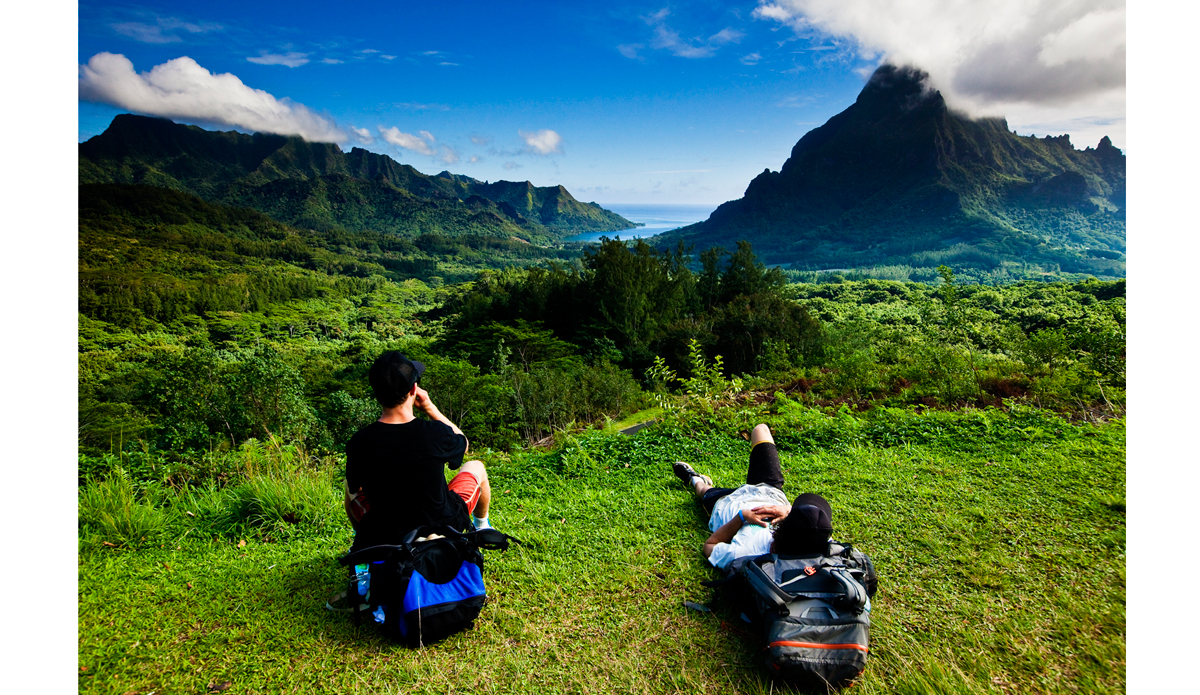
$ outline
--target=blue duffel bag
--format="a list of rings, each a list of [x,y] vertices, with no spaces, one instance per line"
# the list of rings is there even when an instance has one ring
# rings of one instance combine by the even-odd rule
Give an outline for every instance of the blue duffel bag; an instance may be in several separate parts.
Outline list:
[[[486,600],[486,592],[482,576],[483,560],[480,549],[506,550],[515,539],[492,528],[462,534],[447,526],[422,526],[407,534],[402,544],[373,546],[353,552],[340,559],[340,564],[354,567],[354,576],[347,591],[354,616],[361,619],[365,618],[381,626],[385,635],[413,647],[421,647],[472,627]]]

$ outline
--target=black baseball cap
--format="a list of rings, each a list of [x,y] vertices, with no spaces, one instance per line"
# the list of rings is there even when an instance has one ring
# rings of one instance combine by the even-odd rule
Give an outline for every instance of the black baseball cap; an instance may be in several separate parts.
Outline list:
[[[418,383],[425,370],[425,365],[419,361],[408,359],[406,355],[398,351],[388,351],[379,356],[370,368],[368,376],[371,387],[378,402],[385,407],[392,407],[404,401],[414,385]]]
[[[794,500],[789,514],[780,524],[785,523],[798,529],[827,532],[832,532],[832,512],[828,501],[818,494],[812,493],[803,493]]]

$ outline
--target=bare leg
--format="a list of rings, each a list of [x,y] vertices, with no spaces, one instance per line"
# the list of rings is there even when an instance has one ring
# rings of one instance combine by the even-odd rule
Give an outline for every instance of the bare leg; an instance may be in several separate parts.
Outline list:
[[[759,443],[766,442],[775,443],[768,426],[760,423],[753,428],[750,437],[752,448]]]
[[[473,474],[480,481],[480,495],[472,515],[479,519],[487,518],[490,504],[491,493],[490,484],[484,464],[478,460],[472,460],[463,463],[460,470]]]

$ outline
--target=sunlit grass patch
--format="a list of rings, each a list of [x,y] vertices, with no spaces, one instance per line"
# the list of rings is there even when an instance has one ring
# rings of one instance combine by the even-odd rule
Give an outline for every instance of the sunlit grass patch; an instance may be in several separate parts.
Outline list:
[[[712,614],[688,610],[682,602],[710,603],[713,593],[699,582],[716,576],[699,553],[707,520],[669,470],[672,460],[687,460],[725,486],[744,481],[748,443],[739,435],[745,423],[717,420],[657,425],[632,437],[595,432],[578,435],[558,450],[485,455],[495,496],[490,516],[497,528],[523,541],[506,552],[484,552],[489,599],[474,629],[417,652],[386,642],[374,629],[323,610],[324,600],[343,587],[346,571],[335,562],[352,540],[330,471],[313,470],[310,491],[319,516],[281,533],[278,519],[211,531],[239,487],[188,489],[165,503],[181,541],[135,550],[107,548],[81,556],[79,584],[81,693],[194,692],[228,681],[241,692],[370,693],[769,693],[789,691],[771,682],[761,665],[761,646],[719,601]],[[1119,422],[1097,427],[1019,413],[834,415],[787,410],[746,414],[770,422],[779,440],[788,496],[812,489],[833,503],[836,535],[871,554],[881,578],[872,613],[872,654],[857,693],[1035,693],[1122,692],[1125,682],[1124,428]],[[280,484],[264,473],[258,491]],[[304,497],[295,489],[279,499]]]

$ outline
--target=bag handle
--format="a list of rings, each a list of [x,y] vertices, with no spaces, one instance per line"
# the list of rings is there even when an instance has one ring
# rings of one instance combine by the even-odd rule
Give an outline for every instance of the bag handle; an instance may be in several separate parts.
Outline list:
[[[866,592],[863,586],[851,576],[850,571],[842,565],[825,568],[830,575],[842,585],[845,591],[844,599],[847,605],[857,613],[862,611],[866,604],[867,600]]]

